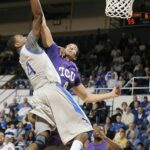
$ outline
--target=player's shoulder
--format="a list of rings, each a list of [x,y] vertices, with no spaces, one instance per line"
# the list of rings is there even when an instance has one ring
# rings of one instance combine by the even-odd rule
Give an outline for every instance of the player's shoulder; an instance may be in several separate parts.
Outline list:
[[[75,62],[71,61],[70,62],[71,67],[78,71],[78,68]]]

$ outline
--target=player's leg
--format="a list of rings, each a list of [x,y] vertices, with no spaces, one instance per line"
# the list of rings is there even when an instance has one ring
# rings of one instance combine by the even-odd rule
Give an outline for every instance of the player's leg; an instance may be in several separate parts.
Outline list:
[[[28,150],[44,150],[46,148],[49,136],[50,136],[50,132],[48,131],[44,131],[42,132],[36,136],[36,138],[35,142],[28,146],[27,149]]]
[[[50,130],[51,130],[48,123],[45,120],[38,116],[34,114],[30,113],[28,115],[28,121],[30,121],[33,125],[34,123],[35,129],[35,130],[37,134],[35,142],[31,144],[31,145],[27,147],[27,150],[43,150],[45,149],[47,145],[48,139],[50,136]]]
[[[88,139],[88,132],[92,131],[93,129],[89,120],[86,116],[82,109],[80,107],[74,100],[70,94],[64,89],[58,85],[58,86],[54,87],[57,89],[53,91],[53,98],[49,101],[50,105],[53,110],[53,113],[57,127],[59,133],[63,143],[65,144],[69,144],[70,141],[74,140],[72,146],[71,145],[71,150],[81,150],[83,146],[83,145]]]
[[[81,150],[82,149],[84,144],[88,139],[88,133],[84,132],[86,133],[82,133],[77,136],[74,140],[73,142],[70,150]]]

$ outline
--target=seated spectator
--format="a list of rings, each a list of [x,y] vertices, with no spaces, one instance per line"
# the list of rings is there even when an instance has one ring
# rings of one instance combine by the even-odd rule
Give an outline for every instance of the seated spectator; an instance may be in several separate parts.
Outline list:
[[[25,131],[24,126],[22,122],[19,122],[18,124],[16,137],[18,138],[20,134],[25,134]]]
[[[139,101],[135,101],[134,104],[134,108],[132,110],[132,114],[133,112],[134,116],[136,116],[138,112],[138,108],[140,107],[140,102]]]
[[[147,139],[144,140],[144,150],[149,150],[150,148],[150,132],[147,138]]]
[[[127,138],[130,139],[130,135],[131,131],[134,131],[136,133],[137,137],[139,137],[139,133],[140,133],[139,129],[137,129],[135,124],[134,123],[130,123],[132,124],[129,124],[129,127],[126,132]]]
[[[7,116],[5,120],[6,120],[7,127],[11,127],[10,126],[12,123],[12,119],[9,115],[8,118]]]
[[[118,81],[115,77],[115,75],[116,74],[112,73],[111,78],[107,80],[107,86],[108,88],[112,88],[116,86]]]
[[[11,123],[10,128],[8,128],[5,130],[5,134],[10,134],[14,136],[15,137],[16,137],[17,131],[17,129],[16,129],[14,124],[12,124]]]
[[[5,113],[5,115],[8,115],[10,111],[10,109],[7,104],[7,102],[4,102],[3,105],[4,108],[3,109]]]
[[[134,94],[133,99],[129,106],[131,107],[131,110],[134,109],[134,102],[137,101],[140,103],[140,101],[138,101],[138,99],[136,95],[135,96]]]
[[[2,149],[4,145],[3,146],[4,142],[5,137],[3,132],[0,132],[0,149]]]
[[[150,114],[150,101],[149,101],[146,107],[144,112],[146,117]]]
[[[98,123],[104,123],[106,119],[106,117],[107,117],[109,112],[109,108],[108,107],[110,106],[107,106],[105,101],[100,101],[102,102],[98,102],[98,110],[96,115],[97,117]]]
[[[5,134],[5,140],[3,149],[6,150],[15,150],[15,147],[13,143],[13,135],[7,134]]]
[[[32,108],[32,107],[29,103],[27,98],[24,98],[23,101],[23,103],[20,103],[18,107],[19,107],[19,110],[24,107],[28,107],[27,106]]]
[[[126,114],[126,110],[128,106],[127,102],[122,102],[121,106],[122,108],[122,114]]]
[[[141,107],[146,108],[149,102],[148,101],[148,97],[146,96],[144,96],[144,98],[142,102],[141,103]]]
[[[12,103],[11,104],[10,103],[8,107],[12,110],[17,111],[18,111],[18,107],[19,103],[18,105],[17,100],[18,99],[14,98]]]
[[[145,118],[146,118],[146,117],[142,108],[143,107],[139,107],[138,110],[137,114],[135,116],[135,124],[138,125],[142,126],[143,123]]]
[[[115,139],[115,141],[122,149],[126,147],[127,141],[128,141],[126,137],[125,131],[122,127],[119,131],[119,137]]]
[[[116,72],[115,72],[113,67],[112,66],[108,72],[107,72],[105,76],[105,80],[106,82],[110,79],[112,78],[112,74],[115,76],[113,77],[114,79],[115,80],[117,81],[118,80],[118,76]]]
[[[25,139],[25,135],[23,134],[19,134],[19,136],[18,137],[15,145],[17,149],[18,148],[20,150],[21,149],[22,150],[26,150],[27,143]]]
[[[88,116],[90,112],[92,109],[92,103],[85,103],[87,102],[83,103],[82,108],[87,116]]]
[[[131,131],[130,135],[130,139],[129,140],[132,144],[134,147],[135,150],[137,146],[137,144],[141,142],[139,138],[137,138],[137,136],[135,132],[133,131]]]
[[[122,121],[126,126],[130,126],[128,125],[134,122],[134,116],[131,111],[131,109],[132,108],[128,107],[127,106],[126,113],[125,112],[122,116]]]
[[[105,150],[109,150],[107,149],[112,150],[121,150],[121,148],[115,143],[105,135],[102,131],[101,127],[97,127],[94,131],[94,142],[88,144],[87,149],[88,150],[102,150],[100,149]]]
[[[134,150],[134,148],[131,142],[129,141],[127,141],[126,147],[122,150]]]
[[[28,145],[32,144],[35,140],[35,135],[34,131],[30,131],[27,138]]]
[[[111,139],[115,138],[114,137],[114,134],[116,134],[112,131],[111,130],[112,125],[110,117],[107,117],[105,123],[103,127],[105,135]]]
[[[137,150],[143,150],[144,147],[143,143],[138,143],[136,149]]]
[[[28,113],[31,109],[31,105],[30,107],[29,103],[24,103],[24,106],[20,108],[20,110],[18,112],[18,120],[20,121],[24,120],[22,119],[25,118]]]
[[[0,132],[4,132],[7,127],[7,125],[6,121],[2,116],[0,119]]]
[[[116,123],[117,121],[116,120],[116,116],[119,115],[121,116],[122,112],[120,108],[116,108],[116,113],[115,114],[111,116],[111,119],[112,123]]]
[[[112,125],[111,131],[113,131],[118,132],[120,128],[125,128],[125,124],[122,122],[121,121],[122,117],[121,119],[121,115],[117,115],[116,118],[116,123],[114,123],[113,127]]]
[[[18,123],[17,112],[16,110],[12,109],[11,108],[9,115],[9,116],[12,120],[13,125],[14,124],[17,124]]]

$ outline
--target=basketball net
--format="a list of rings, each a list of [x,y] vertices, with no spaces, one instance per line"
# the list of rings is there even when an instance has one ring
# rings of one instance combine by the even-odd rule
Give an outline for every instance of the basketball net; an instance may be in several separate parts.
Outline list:
[[[135,0],[106,0],[106,5],[105,12],[106,16],[120,18],[125,18],[127,19],[132,17],[133,12],[132,8],[134,1]]]

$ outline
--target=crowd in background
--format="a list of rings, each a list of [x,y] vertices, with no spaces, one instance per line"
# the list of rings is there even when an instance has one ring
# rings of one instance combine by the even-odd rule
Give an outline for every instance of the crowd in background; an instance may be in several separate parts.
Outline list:
[[[97,34],[78,36],[57,37],[54,39],[57,44],[63,46],[68,43],[75,42],[79,46],[80,54],[77,62],[81,76],[82,81],[85,86],[91,88],[104,88],[106,87],[111,88],[119,84],[122,88],[132,77],[150,77],[150,62],[148,58],[150,57],[149,48],[150,50],[150,41],[142,41],[142,38],[131,35],[133,34],[127,35],[123,32],[120,39],[115,45],[109,34],[104,33],[102,34],[98,29]],[[16,87],[23,88],[29,88],[29,83],[22,80],[27,78],[26,77],[20,66],[18,62],[18,54],[10,51],[6,49],[6,43],[4,42],[1,47],[2,49],[0,55],[0,74],[16,74],[16,78],[17,80],[7,83],[9,85],[5,85],[4,88],[10,87],[12,88]],[[136,78],[134,82],[129,82],[126,87],[131,87],[132,85],[135,87],[145,87],[149,86],[149,79],[144,79],[136,80]],[[149,93],[149,89],[138,90],[138,89],[134,91],[134,94],[145,93],[145,94]],[[128,94],[132,92],[129,90],[124,90],[122,94]]]
[[[92,124],[94,129],[97,129],[97,127],[101,127],[105,135],[111,139],[120,146],[123,150],[149,150],[150,146],[150,101],[148,101],[148,97],[144,95],[143,99],[138,99],[138,96],[133,96],[132,102],[128,105],[125,101],[122,103],[120,108],[116,108],[116,112],[112,114],[110,111],[110,106],[107,106],[105,102],[99,102],[91,104],[92,103],[84,103],[82,107],[89,119]],[[22,103],[21,101],[19,104],[15,98],[11,104],[7,105],[7,102],[3,103],[3,108],[0,112],[0,146],[6,146],[4,147],[10,146],[14,148],[21,150],[25,150],[26,146],[34,142],[35,138],[34,126],[27,121],[26,117],[28,113],[32,108],[27,98],[24,98]],[[57,145],[57,146],[62,144],[57,132],[53,132],[52,136],[49,141],[49,145]],[[94,142],[94,136],[92,140],[92,137],[87,144],[87,147],[90,142]],[[1,136],[5,137],[5,140],[1,141]],[[141,149],[137,147],[142,147]]]
[[[77,61],[78,66],[81,73],[81,79],[84,85],[94,93],[103,92],[100,90],[95,91],[95,88],[112,88],[117,85],[123,87],[127,83],[127,87],[145,87],[149,86],[149,79],[143,79],[131,81],[132,77],[150,77],[150,63],[149,59],[150,55],[149,51],[150,47],[150,41],[144,42],[139,38],[132,35],[127,35],[123,32],[119,42],[114,44],[109,34],[102,34],[98,31],[96,35],[92,35],[60,37],[55,38],[56,43],[63,46],[70,42],[76,42],[80,50],[80,55]],[[104,132],[109,138],[114,140],[118,144],[125,150],[149,150],[150,146],[150,123],[148,117],[150,117],[150,103],[146,96],[142,99],[138,99],[135,95],[131,104],[129,105],[125,102],[122,103],[121,108],[117,108],[115,114],[111,114],[109,105],[108,107],[105,102],[90,104],[85,103],[82,107],[92,124],[94,129],[95,128],[100,125]],[[16,99],[14,99],[12,104],[8,105],[4,102],[4,107],[0,114],[0,148],[2,145],[14,147],[17,149],[22,150],[26,149],[26,146],[32,143],[35,139],[34,127],[25,119],[27,114],[32,108],[25,97],[23,103],[18,103]],[[26,77],[18,63],[18,54],[7,50],[5,41],[4,43],[0,43],[0,74],[16,74],[16,78],[12,81],[6,83],[3,87],[6,89],[17,88],[21,89],[30,88],[28,80],[24,80]],[[62,144],[59,137],[55,132],[50,141],[50,145],[53,144],[57,145]],[[136,89],[133,94],[148,94],[150,90],[146,89]],[[130,94],[132,90],[122,90],[122,94]],[[1,137],[6,137],[2,142]]]

